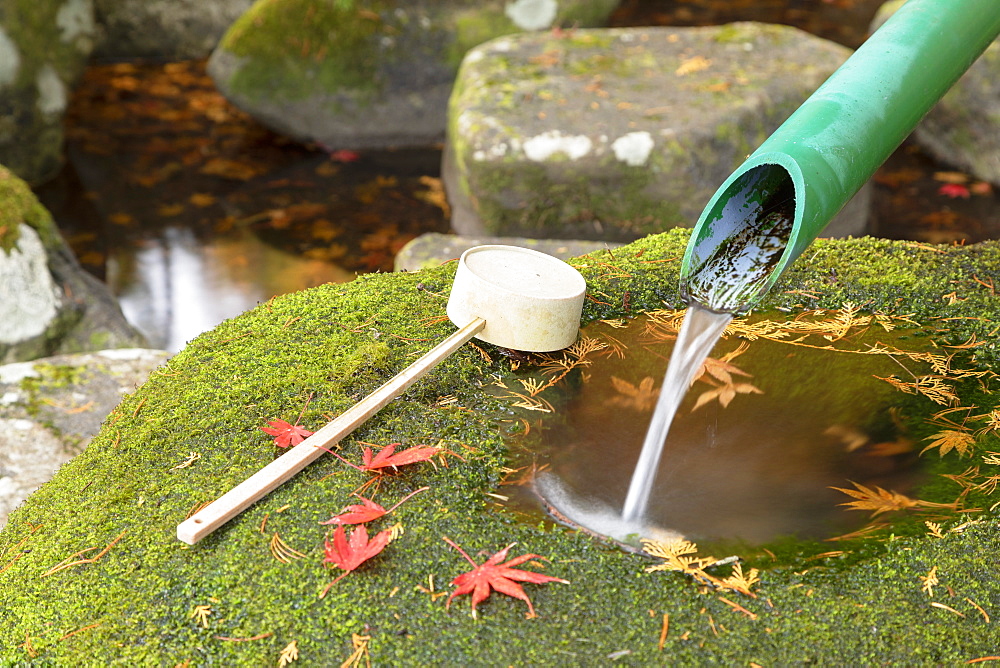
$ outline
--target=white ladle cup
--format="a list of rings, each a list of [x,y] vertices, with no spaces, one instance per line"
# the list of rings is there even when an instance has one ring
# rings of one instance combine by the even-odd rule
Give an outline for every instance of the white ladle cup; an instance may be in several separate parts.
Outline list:
[[[469,249],[461,256],[447,307],[448,316],[459,329],[393,378],[300,443],[216,500],[178,525],[177,536],[183,543],[195,544],[292,477],[349,434],[436,365],[473,337],[504,347],[522,351],[543,352],[559,350],[572,344],[577,338],[586,285],[578,271],[559,259],[533,250],[511,246],[489,245]]]

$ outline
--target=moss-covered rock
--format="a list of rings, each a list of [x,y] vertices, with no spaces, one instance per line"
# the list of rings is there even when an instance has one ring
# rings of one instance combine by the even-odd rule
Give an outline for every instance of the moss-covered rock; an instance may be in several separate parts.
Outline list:
[[[618,4],[617,0],[422,0],[414,3],[391,0],[258,0],[228,31],[209,61],[209,72],[225,96],[270,127],[301,140],[313,140],[332,148],[361,148],[426,145],[443,140],[447,101],[461,58],[469,48],[494,37],[522,30],[546,29],[560,25],[600,26]]]
[[[421,486],[429,487],[371,527],[381,531],[398,522],[404,530],[385,550],[317,596],[337,573],[323,567],[324,520],[356,499],[350,494],[373,477],[326,456],[198,545],[189,548],[174,538],[175,528],[194,509],[224,492],[279,454],[259,427],[279,417],[313,429],[373,389],[453,329],[441,322],[454,264],[411,274],[367,275],[348,285],[328,285],[274,299],[198,338],[117,408],[89,447],[13,514],[0,540],[0,663],[51,665],[273,664],[293,644],[303,665],[338,665],[360,647],[379,665],[606,665],[615,658],[639,665],[662,663],[889,665],[953,664],[996,654],[1000,589],[995,572],[1000,524],[988,489],[968,492],[975,511],[941,518],[945,539],[916,532],[824,548],[828,553],[776,565],[767,558],[748,564],[763,569],[755,598],[706,592],[678,573],[643,573],[650,561],[594,542],[582,534],[519,521],[493,504],[505,461],[501,420],[511,414],[480,388],[510,366],[488,346],[464,346],[340,445],[340,454],[358,462],[359,442],[439,445],[449,451],[442,462],[414,464],[382,478],[364,493],[387,506]],[[846,301],[901,314],[938,328],[943,343],[975,345],[972,364],[997,370],[996,318],[1000,308],[1000,243],[952,248],[865,239],[817,242],[773,292],[766,305],[789,309],[841,306]],[[588,279],[587,322],[678,303],[677,273],[688,233],[675,231],[573,261]],[[479,561],[516,540],[512,555],[534,552],[550,559],[524,566],[566,579],[570,584],[526,585],[539,617],[525,620],[525,603],[494,593],[471,618],[464,598],[444,607],[450,580],[470,566],[442,537],[448,536]],[[980,456],[1000,449],[993,432],[978,436],[975,455],[984,472],[996,470]],[[922,580],[933,568],[940,583],[929,597]],[[969,464],[953,453],[940,459],[962,470]],[[960,491],[945,479],[938,501]]]
[[[144,345],[144,338],[128,324],[106,286],[82,270],[48,213],[25,182],[0,165],[0,281],[4,292],[0,307],[0,363],[27,360],[54,354]]]
[[[717,27],[584,30],[563,34],[527,34],[501,38],[480,46],[467,54],[451,99],[443,178],[453,210],[452,226],[461,234],[632,240],[645,234],[694,225],[702,206],[732,171],[851,54],[848,49],[789,27],[754,23],[736,23]],[[869,194],[865,190],[834,224],[828,234],[844,235],[864,232]]]
[[[70,91],[81,73],[92,48],[95,30],[91,0],[1,0],[0,5],[0,100],[0,162],[30,182],[40,182],[53,175],[60,165],[63,139],[62,120]]]

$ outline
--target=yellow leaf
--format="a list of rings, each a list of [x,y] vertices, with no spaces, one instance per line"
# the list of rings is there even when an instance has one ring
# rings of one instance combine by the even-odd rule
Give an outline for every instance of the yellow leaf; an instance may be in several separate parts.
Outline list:
[[[923,440],[929,440],[934,439],[931,444],[925,447],[921,452],[921,454],[932,448],[938,448],[940,457],[954,449],[961,456],[971,456],[975,440],[974,436],[968,432],[956,430],[943,430]]]
[[[676,76],[681,77],[707,69],[711,64],[711,60],[707,59],[702,56],[696,56],[684,60],[680,66],[675,71]]]
[[[877,486],[869,488],[852,481],[852,483],[857,489],[853,490],[834,487],[830,487],[853,497],[858,500],[839,504],[858,510],[872,510],[872,517],[885,512],[907,509],[918,505],[917,501],[901,494],[887,490]]]
[[[279,657],[278,668],[283,668],[292,662],[298,659],[298,654],[297,641],[293,641],[280,651]]]

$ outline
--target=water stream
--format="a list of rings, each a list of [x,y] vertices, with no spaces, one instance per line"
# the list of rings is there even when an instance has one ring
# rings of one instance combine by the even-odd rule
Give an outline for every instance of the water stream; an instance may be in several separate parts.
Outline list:
[[[641,521],[645,515],[665,442],[676,412],[699,368],[708,356],[732,319],[733,315],[726,313],[716,313],[693,303],[688,309],[669,363],[651,421],[644,440],[639,459],[632,477],[622,512],[622,519],[627,523],[636,523]]]

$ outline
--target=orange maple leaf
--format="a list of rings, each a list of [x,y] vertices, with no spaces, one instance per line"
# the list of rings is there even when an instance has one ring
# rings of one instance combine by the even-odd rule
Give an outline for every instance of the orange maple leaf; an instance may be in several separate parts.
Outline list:
[[[525,554],[502,563],[515,543],[512,543],[493,555],[481,565],[475,563],[464,550],[448,538],[443,536],[444,541],[457,550],[474,568],[455,577],[451,583],[457,586],[447,599],[446,610],[455,596],[471,594],[473,617],[476,617],[476,606],[489,596],[491,589],[526,602],[529,610],[528,618],[535,617],[533,606],[529,598],[518,582],[526,582],[540,584],[551,582],[570,583],[563,579],[538,573],[512,568],[532,559],[545,558],[535,554]]]

